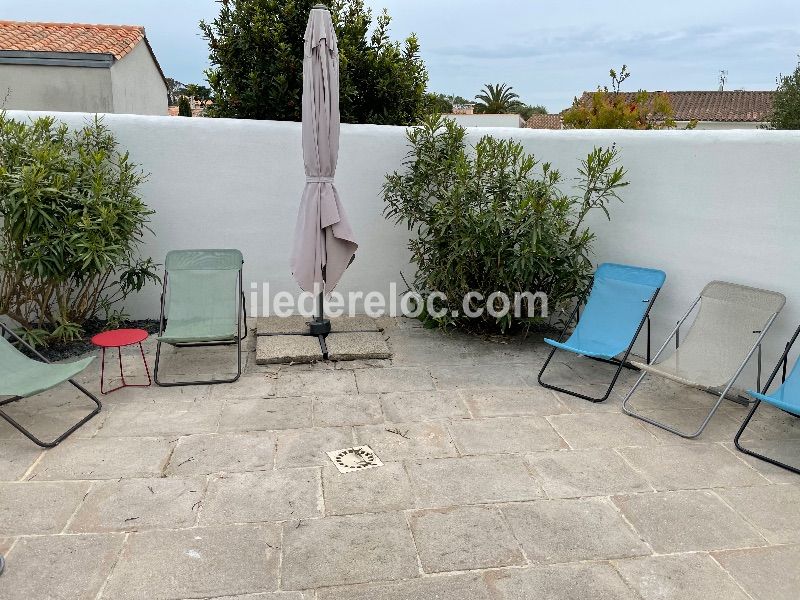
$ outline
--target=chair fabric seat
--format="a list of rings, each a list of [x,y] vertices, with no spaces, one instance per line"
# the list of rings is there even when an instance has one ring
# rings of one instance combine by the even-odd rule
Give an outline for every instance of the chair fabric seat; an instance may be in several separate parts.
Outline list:
[[[67,381],[84,370],[95,358],[90,357],[77,361],[66,363],[47,363],[32,359],[19,352],[8,340],[0,336],[0,396],[29,397],[57,386]]]
[[[781,310],[785,302],[785,297],[779,293],[718,281],[708,283],[701,294],[699,311],[689,330],[680,339],[680,346],[669,356],[652,365],[633,363],[646,371],[684,384],[703,389],[712,389],[726,386],[736,374],[772,317]]]
[[[748,390],[748,394],[757,399],[768,403],[780,409],[791,413],[800,417],[800,367],[800,359],[795,364],[791,372],[782,385],[769,394],[765,394],[752,390]]]
[[[610,359],[626,351],[631,344],[656,292],[663,284],[666,276],[663,271],[604,262],[597,269],[591,291],[580,319],[569,338],[564,343],[545,338],[546,343],[557,348],[581,355]]]

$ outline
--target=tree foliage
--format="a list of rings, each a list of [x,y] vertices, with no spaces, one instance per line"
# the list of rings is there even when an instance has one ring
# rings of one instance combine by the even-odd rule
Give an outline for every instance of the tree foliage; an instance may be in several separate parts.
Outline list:
[[[485,114],[500,114],[517,112],[522,105],[518,95],[514,92],[512,87],[504,83],[486,84],[482,89],[475,97],[477,102],[475,106],[475,112]]]
[[[48,117],[40,117],[29,123],[12,120],[0,111],[0,314],[7,314],[26,329],[32,342],[50,337],[66,341],[80,336],[84,322],[97,316],[116,321],[125,316],[116,305],[132,292],[140,290],[148,281],[158,281],[153,261],[138,254],[153,211],[144,204],[137,189],[147,177],[125,152],[119,150],[114,136],[97,117],[76,132]]]
[[[201,22],[200,27],[209,44],[211,68],[206,73],[212,91],[214,105],[208,109],[208,116],[297,121],[301,118],[303,39],[309,13],[317,0],[220,0],[220,13],[212,22]],[[409,125],[425,113],[425,91],[428,75],[421,58],[418,40],[413,34],[400,43],[389,39],[390,16],[384,11],[374,19],[370,9],[365,8],[363,0],[331,0],[328,4],[338,39],[340,58],[340,109],[343,122]]]
[[[675,127],[674,111],[668,96],[663,93],[649,93],[643,90],[630,94],[621,91],[621,85],[631,75],[624,64],[618,74],[613,68],[609,72],[612,84],[611,90],[605,86],[590,94],[574,99],[573,106],[562,114],[564,128],[583,129],[662,129]]]
[[[192,111],[190,103],[187,97],[182,95],[179,99],[178,104],[178,115],[182,117],[192,117]]]
[[[779,76],[777,81],[778,85],[774,96],[772,112],[768,119],[767,127],[771,129],[796,130],[800,128],[800,62],[791,75]]]
[[[425,118],[420,126],[408,129],[409,152],[401,170],[387,175],[383,190],[386,218],[405,224],[412,233],[409,246],[416,271],[412,286],[425,300],[436,291],[446,295],[444,315],[422,314],[428,325],[504,331],[537,324],[541,318],[514,317],[513,312],[495,318],[485,310],[481,318],[469,318],[462,309],[462,300],[468,292],[479,292],[485,299],[495,292],[503,292],[512,300],[516,294],[546,292],[549,310],[561,308],[585,294],[593,270],[590,258],[594,234],[586,225],[587,214],[598,210],[608,215],[607,205],[618,198],[617,192],[626,185],[624,169],[618,165],[616,148],[596,148],[579,164],[577,194],[566,194],[564,177],[548,163],[540,163],[516,141],[484,136],[473,148],[467,145],[466,130],[451,119],[433,115]]]

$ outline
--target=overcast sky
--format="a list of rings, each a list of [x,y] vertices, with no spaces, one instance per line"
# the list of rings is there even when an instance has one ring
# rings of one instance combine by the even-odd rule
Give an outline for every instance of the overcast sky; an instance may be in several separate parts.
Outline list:
[[[608,68],[626,63],[632,73],[626,89],[672,90],[717,89],[720,69],[728,70],[727,89],[774,89],[776,75],[793,70],[800,52],[800,3],[796,0],[675,0],[648,4],[639,0],[572,0],[568,2],[525,0],[365,0],[376,10],[386,7],[393,18],[392,35],[398,39],[416,31],[429,72],[431,90],[472,97],[485,82],[508,82],[529,103],[546,105],[553,113],[566,107],[577,93],[607,83]],[[0,19],[58,21],[143,25],[165,73],[183,82],[202,82],[208,52],[197,26],[199,19],[212,19],[218,8],[214,0],[0,0]]]

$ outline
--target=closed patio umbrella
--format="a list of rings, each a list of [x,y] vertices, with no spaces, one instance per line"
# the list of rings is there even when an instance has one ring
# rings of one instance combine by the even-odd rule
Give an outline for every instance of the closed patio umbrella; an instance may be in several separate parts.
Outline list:
[[[292,274],[301,288],[306,291],[321,291],[318,322],[322,323],[322,298],[333,290],[353,258],[358,246],[334,184],[338,155],[340,128],[339,97],[339,59],[337,41],[329,11],[324,5],[316,5],[311,11],[305,35],[303,69],[302,118],[302,142],[306,179],[297,220],[291,263]],[[312,333],[325,333],[328,331],[315,330],[312,324]]]

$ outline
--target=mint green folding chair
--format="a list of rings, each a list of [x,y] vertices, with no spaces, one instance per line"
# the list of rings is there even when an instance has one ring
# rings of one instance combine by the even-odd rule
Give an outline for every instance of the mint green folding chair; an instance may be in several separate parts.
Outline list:
[[[16,402],[54,388],[62,383],[69,382],[94,402],[96,406],[91,412],[52,441],[46,442],[40,439],[0,408],[0,416],[34,443],[43,448],[51,448],[56,446],[101,411],[101,402],[72,378],[84,370],[95,358],[91,357],[74,362],[53,364],[1,322],[0,325],[0,397],[7,397],[0,401],[0,407]],[[7,339],[6,335],[40,359],[35,360],[23,354]]]
[[[241,341],[247,336],[246,313],[242,283],[243,253],[234,249],[200,249],[171,251],[166,256],[161,301],[160,323],[154,370],[154,379],[159,386],[172,386],[229,383],[236,381],[241,376]],[[164,382],[159,379],[159,363],[162,342],[177,347],[232,345],[236,347],[237,373],[234,378],[187,381],[174,381]]]

